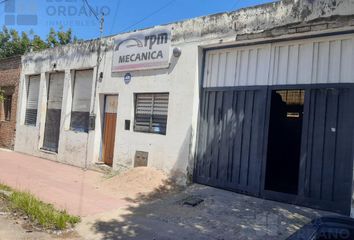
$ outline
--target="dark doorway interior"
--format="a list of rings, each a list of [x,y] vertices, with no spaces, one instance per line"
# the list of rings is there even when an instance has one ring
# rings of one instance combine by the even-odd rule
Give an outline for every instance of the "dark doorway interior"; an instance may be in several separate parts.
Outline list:
[[[292,194],[297,194],[298,192],[299,169],[301,142],[302,125],[303,121],[304,95],[305,90],[273,90],[271,98],[270,121],[269,127],[267,159],[266,174],[265,189],[280,192]]]

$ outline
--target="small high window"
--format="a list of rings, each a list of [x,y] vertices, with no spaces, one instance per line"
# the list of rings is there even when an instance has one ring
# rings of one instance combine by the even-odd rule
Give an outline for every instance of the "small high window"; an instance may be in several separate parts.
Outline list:
[[[134,131],[141,132],[146,132],[160,134],[166,135],[167,121],[168,109],[169,93],[140,93],[135,95],[135,114]]]

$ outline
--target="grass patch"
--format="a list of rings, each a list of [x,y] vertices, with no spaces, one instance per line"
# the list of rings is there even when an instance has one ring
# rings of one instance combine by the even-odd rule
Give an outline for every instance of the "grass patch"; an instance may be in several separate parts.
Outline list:
[[[0,183],[0,190],[7,191],[11,191],[13,190],[9,187],[5,185]]]
[[[60,211],[55,209],[53,205],[45,203],[39,200],[31,194],[26,192],[22,192],[14,191],[10,188],[4,185],[0,184],[0,189],[7,191],[12,191],[12,194],[6,198],[10,209],[18,211],[23,213],[27,215],[30,220],[38,224],[42,227],[46,229],[54,229],[61,230],[72,226],[80,221],[80,217],[70,215],[65,211]]]

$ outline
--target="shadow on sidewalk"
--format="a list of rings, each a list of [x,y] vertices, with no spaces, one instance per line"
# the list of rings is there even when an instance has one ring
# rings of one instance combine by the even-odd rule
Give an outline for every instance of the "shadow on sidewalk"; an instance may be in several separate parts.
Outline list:
[[[169,179],[164,184],[151,193],[143,195],[136,199],[126,199],[138,205],[128,209],[130,213],[120,216],[120,220],[102,221],[95,222],[91,230],[101,235],[103,240],[114,239],[234,239],[284,239],[314,218],[325,213],[292,205],[255,198],[201,185],[192,185],[183,191]],[[197,197],[203,199],[202,203],[194,207],[184,205],[184,200],[191,197]]]

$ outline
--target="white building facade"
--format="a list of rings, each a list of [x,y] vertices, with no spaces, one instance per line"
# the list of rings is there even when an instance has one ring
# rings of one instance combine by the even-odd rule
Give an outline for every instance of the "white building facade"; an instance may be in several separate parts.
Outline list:
[[[347,152],[342,156],[327,158],[320,156],[305,159],[309,131],[318,131],[307,126],[309,121],[315,122],[320,113],[308,110],[313,107],[308,99],[315,98],[320,93],[308,94],[320,88],[327,89],[324,102],[326,109],[337,113],[348,112],[351,93],[333,96],[329,89],[351,89],[354,82],[354,2],[349,0],[335,4],[331,1],[283,1],[221,14],[198,18],[106,38],[28,54],[23,57],[19,99],[15,150],[21,152],[81,167],[89,167],[100,162],[111,166],[115,169],[148,166],[161,169],[184,182],[188,180],[258,196],[349,214],[353,201],[353,156],[348,145],[338,151]],[[293,94],[295,89],[300,99],[289,104],[296,110],[287,111],[287,117],[301,119],[302,134],[299,138],[298,160],[294,160],[298,170],[294,178],[298,183],[290,183],[285,187],[273,185],[266,175],[279,175],[277,171],[268,173],[270,149],[268,145],[271,128],[273,93],[283,98],[283,102],[292,101],[283,94]],[[351,143],[354,132],[349,137],[340,135],[339,125],[351,131],[352,124],[328,118],[323,130],[315,139],[324,139],[321,145],[337,149],[329,132],[339,132],[334,139]],[[309,166],[322,169],[319,175],[309,170]],[[337,172],[324,171],[334,167],[341,170]],[[238,182],[230,177],[237,172]],[[330,182],[326,181],[323,175],[330,175]],[[335,103],[327,100],[338,96]],[[235,130],[241,122],[243,130]],[[335,104],[342,106],[344,110],[335,108]],[[241,156],[237,163],[235,153]],[[334,149],[327,154],[336,154]],[[345,176],[337,180],[338,175]],[[339,181],[343,187],[337,187]]]

